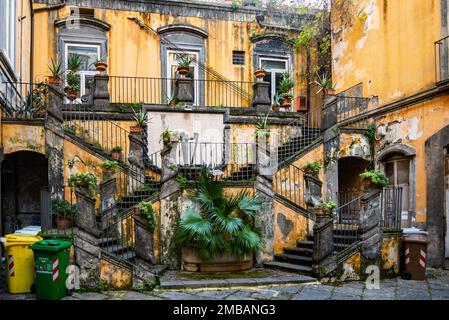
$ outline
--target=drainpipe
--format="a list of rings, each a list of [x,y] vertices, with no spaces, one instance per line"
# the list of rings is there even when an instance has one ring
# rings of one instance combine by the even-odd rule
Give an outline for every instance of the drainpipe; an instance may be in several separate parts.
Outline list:
[[[31,84],[33,82],[34,70],[34,17],[33,4],[33,0],[29,0],[30,10],[31,14],[30,31],[31,32],[30,39],[30,59],[30,74],[29,76]]]
[[[55,9],[59,9],[65,7],[66,3],[66,0],[61,0],[61,3],[57,4],[50,5],[43,7],[41,7],[33,9],[33,12],[36,13],[40,12],[53,10]]]

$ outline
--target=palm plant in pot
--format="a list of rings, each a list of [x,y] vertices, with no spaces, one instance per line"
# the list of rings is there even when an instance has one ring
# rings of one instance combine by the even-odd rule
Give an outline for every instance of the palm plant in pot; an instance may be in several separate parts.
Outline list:
[[[318,85],[319,89],[317,92],[317,94],[321,92],[322,91],[327,95],[334,95],[335,93],[335,85],[332,84],[332,78],[327,74],[329,73],[325,73],[321,75],[317,73],[317,80],[314,82]]]
[[[274,97],[274,102],[272,106],[272,110],[275,112],[279,112],[280,111],[281,99],[280,95],[278,94],[277,93]]]
[[[67,68],[68,70],[66,76],[66,80],[67,84],[64,90],[66,93],[69,100],[75,100],[79,96],[80,90],[80,75],[76,73],[79,71],[82,61],[81,56],[74,54],[69,54],[67,62]]]
[[[97,71],[101,72],[105,72],[107,68],[108,65],[105,58],[103,57],[98,59],[93,63]]]
[[[178,63],[177,72],[182,76],[180,77],[185,77],[189,72],[191,64],[195,61],[195,57],[187,54],[179,54],[177,58]]]
[[[244,191],[232,196],[225,196],[223,182],[214,177],[208,167],[203,167],[197,180],[193,182],[191,186],[190,197],[196,205],[187,208],[182,212],[180,220],[174,232],[174,243],[182,248],[182,260],[183,268],[188,271],[233,271],[246,270],[252,267],[252,255],[262,247],[262,239],[260,233],[254,226],[254,219],[262,208],[262,204],[260,200]]]
[[[285,108],[285,110],[289,109],[291,107],[292,103],[293,96],[291,92],[294,86],[294,83],[289,72],[283,72],[281,76],[281,82],[280,80],[278,92],[280,96],[281,100],[281,106]]]
[[[148,113],[141,110],[137,113],[133,108],[134,115],[133,118],[135,122],[135,125],[130,127],[130,132],[133,133],[141,133],[146,123],[146,114]]]
[[[51,214],[53,222],[53,225],[56,224],[58,230],[64,230],[72,227],[73,223],[76,213],[76,205],[73,205],[65,199],[58,197],[51,200]]]
[[[60,85],[61,81],[61,78],[64,72],[62,65],[60,61],[56,62],[55,62],[52,57],[51,62],[52,63],[48,65],[51,75],[48,79],[48,83],[54,85]]]

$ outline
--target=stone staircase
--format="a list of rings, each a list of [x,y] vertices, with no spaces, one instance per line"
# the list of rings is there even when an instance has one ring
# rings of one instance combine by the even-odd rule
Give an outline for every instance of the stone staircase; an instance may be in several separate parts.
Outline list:
[[[277,151],[278,155],[278,162],[281,163],[289,159],[293,158],[304,149],[314,142],[319,136],[321,132],[321,128],[307,127],[303,127],[300,129],[300,135],[292,138],[287,141],[279,146]]]

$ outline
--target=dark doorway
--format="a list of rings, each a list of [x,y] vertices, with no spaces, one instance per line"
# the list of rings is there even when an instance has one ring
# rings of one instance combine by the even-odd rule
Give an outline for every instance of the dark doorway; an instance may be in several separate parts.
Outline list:
[[[5,155],[4,159],[1,164],[2,184],[1,188],[2,192],[1,225],[1,232],[3,235],[13,232],[18,229],[31,225],[41,225],[41,192],[48,189],[48,163],[45,156],[38,153],[27,151],[21,151]]]

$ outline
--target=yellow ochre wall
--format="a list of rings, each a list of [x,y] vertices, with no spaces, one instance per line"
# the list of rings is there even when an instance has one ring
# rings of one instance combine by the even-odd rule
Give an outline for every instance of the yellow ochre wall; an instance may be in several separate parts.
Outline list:
[[[253,44],[249,37],[272,31],[261,29],[256,22],[246,22],[210,19],[188,16],[177,17],[155,13],[145,13],[134,11],[115,10],[95,8],[95,17],[111,25],[111,29],[107,32],[108,44],[108,74],[113,75],[151,77],[161,77],[160,52],[160,37],[153,32],[141,29],[136,22],[128,19],[128,17],[137,17],[155,30],[163,26],[174,24],[186,24],[201,28],[208,32],[208,36],[205,41],[206,51],[206,64],[214,70],[230,80],[237,81],[253,81]],[[58,10],[39,12],[35,14],[35,46],[34,50],[35,70],[34,75],[36,80],[43,80],[49,73],[47,65],[51,58],[56,56],[57,31],[53,21],[70,16],[70,6],[66,6]],[[305,52],[295,54],[293,61],[296,82],[295,95],[305,94],[306,81],[301,78],[301,72],[306,62]],[[232,65],[232,50],[245,51],[245,66]],[[320,99],[311,98],[312,104],[318,103]],[[35,4],[35,8],[41,5]],[[293,34],[285,34],[289,37]]]
[[[336,85],[337,92],[345,90],[359,83],[363,83],[363,96],[378,96],[380,105],[402,98],[434,85],[435,81],[434,64],[434,42],[442,38],[440,0],[359,0],[351,2],[355,6],[352,11],[353,16],[351,27],[342,28],[336,17],[340,13],[333,9],[332,59],[333,69],[333,81]]]

